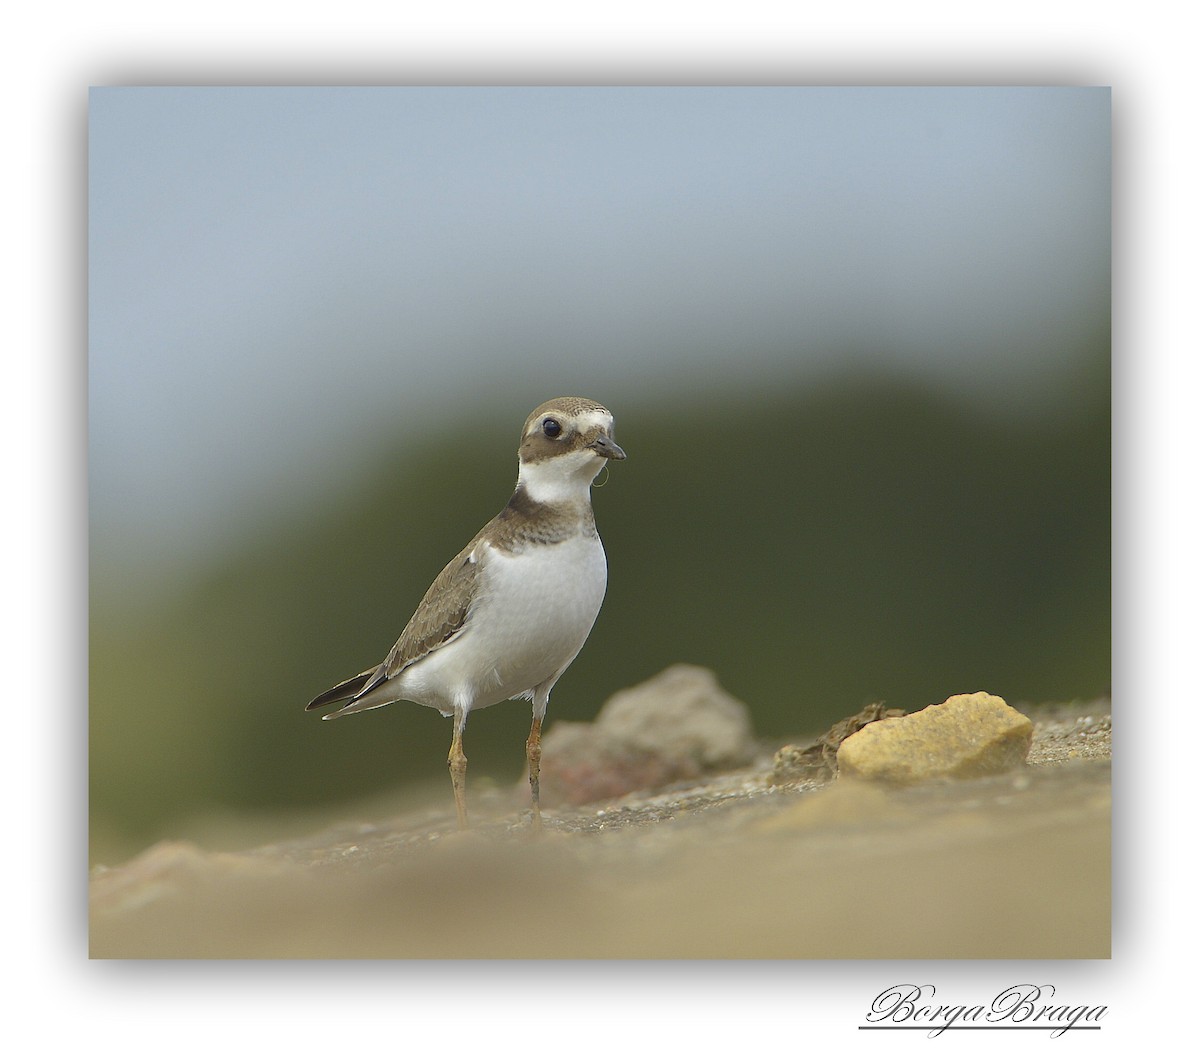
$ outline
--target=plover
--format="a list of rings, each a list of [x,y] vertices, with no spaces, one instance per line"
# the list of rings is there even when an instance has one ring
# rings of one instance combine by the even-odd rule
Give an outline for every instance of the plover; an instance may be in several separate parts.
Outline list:
[[[463,733],[469,712],[510,699],[531,699],[533,716],[527,747],[534,825],[541,825],[539,789],[540,734],[551,690],[580,651],[598,615],[606,589],[607,563],[590,502],[590,485],[608,461],[627,458],[613,437],[613,416],[602,404],[581,397],[557,397],[539,406],[525,421],[518,451],[519,468],[516,489],[508,503],[437,576],[385,660],[315,697],[306,710],[343,702],[326,720],[405,700],[430,707],[453,719],[452,743],[448,758],[459,828],[467,827]]]

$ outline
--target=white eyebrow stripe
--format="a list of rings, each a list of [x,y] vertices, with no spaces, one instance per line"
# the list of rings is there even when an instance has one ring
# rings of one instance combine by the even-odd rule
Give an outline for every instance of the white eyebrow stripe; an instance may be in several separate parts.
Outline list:
[[[585,431],[595,427],[607,430],[613,426],[613,417],[609,412],[590,411],[579,414],[575,418],[575,423],[579,430]]]

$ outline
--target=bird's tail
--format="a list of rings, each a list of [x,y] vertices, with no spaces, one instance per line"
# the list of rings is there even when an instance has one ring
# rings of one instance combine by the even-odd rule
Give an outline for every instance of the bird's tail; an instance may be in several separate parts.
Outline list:
[[[351,678],[334,686],[317,696],[307,704],[305,710],[311,710],[324,706],[344,701],[349,701],[357,696],[375,672],[376,668],[370,668]]]

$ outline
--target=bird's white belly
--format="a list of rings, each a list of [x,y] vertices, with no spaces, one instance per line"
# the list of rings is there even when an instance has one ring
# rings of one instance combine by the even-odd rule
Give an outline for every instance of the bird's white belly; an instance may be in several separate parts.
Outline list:
[[[403,698],[451,713],[456,705],[472,708],[488,706],[530,692],[560,674],[581,649],[599,613],[606,587],[607,572],[604,551],[598,538],[580,536],[555,544],[532,544],[515,556],[489,548],[482,551],[482,576],[475,606],[459,636],[405,670],[400,677]]]

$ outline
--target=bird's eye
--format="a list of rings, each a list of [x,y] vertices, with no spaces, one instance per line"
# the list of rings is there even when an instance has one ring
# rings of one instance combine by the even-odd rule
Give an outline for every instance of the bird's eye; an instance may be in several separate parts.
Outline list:
[[[552,418],[547,418],[542,425],[543,432],[550,438],[557,438],[562,432],[562,426],[558,421]]]

